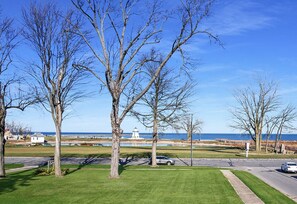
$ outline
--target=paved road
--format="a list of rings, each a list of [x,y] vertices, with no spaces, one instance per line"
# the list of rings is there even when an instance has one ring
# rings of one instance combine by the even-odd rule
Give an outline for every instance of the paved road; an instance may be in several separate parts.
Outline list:
[[[193,161],[193,166],[201,166],[224,167],[230,167],[234,168],[241,167],[280,167],[282,163],[289,160],[287,159],[212,159],[195,158]],[[54,159],[51,157],[5,157],[5,163],[22,163],[26,166],[44,165],[48,161]],[[95,157],[81,158],[77,158],[71,157],[73,158],[62,158],[62,163],[65,164],[110,164],[110,158],[101,158]],[[130,158],[122,158],[122,161],[127,164],[134,165],[148,165],[148,158],[134,158],[128,157]],[[190,158],[176,158],[176,166],[190,166]],[[297,163],[297,159],[293,159],[289,161],[296,161]]]
[[[209,159],[197,158],[193,160],[193,166],[207,166],[216,167],[231,168],[243,170],[246,170],[255,175],[270,185],[287,195],[293,199],[297,202],[297,174],[286,174],[280,171],[280,165],[289,159]],[[26,166],[46,165],[49,160],[54,160],[50,157],[6,157],[5,160],[6,163],[22,163]],[[110,158],[88,157],[90,158],[62,158],[62,163],[65,164],[110,164]],[[148,165],[148,158],[133,158],[122,158],[123,162],[130,165]],[[190,158],[176,158],[176,166],[190,166]],[[296,161],[297,163],[297,159],[293,159],[289,161]]]

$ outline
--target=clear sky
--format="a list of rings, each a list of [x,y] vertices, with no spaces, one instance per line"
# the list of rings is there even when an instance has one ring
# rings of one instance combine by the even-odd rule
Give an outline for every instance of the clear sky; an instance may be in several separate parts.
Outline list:
[[[193,42],[186,47],[194,58],[199,59],[198,69],[193,73],[193,77],[198,83],[195,99],[192,105],[192,109],[196,117],[203,120],[203,133],[228,133],[235,132],[229,126],[231,122],[231,116],[228,110],[236,104],[233,97],[234,89],[251,85],[256,78],[263,77],[276,81],[279,85],[279,92],[283,102],[297,106],[297,11],[297,1],[291,0],[274,1],[270,0],[217,0],[210,17],[208,26],[212,28],[213,32],[218,34],[224,44],[224,48],[204,40]],[[110,132],[110,99],[107,93],[95,94],[91,97],[75,104],[72,108],[72,116],[64,121],[63,132]],[[33,131],[54,131],[54,126],[49,113],[40,108],[30,108],[24,112],[16,111],[9,111],[8,121],[16,121],[31,127]],[[16,22],[21,22],[21,7],[29,4],[30,0],[1,0],[2,15],[16,18]],[[131,132],[135,126],[142,132],[151,132],[141,126],[134,118],[126,118],[121,128],[126,132]],[[71,5],[65,0],[59,5],[64,7]],[[30,53],[30,50],[21,50],[20,53]]]

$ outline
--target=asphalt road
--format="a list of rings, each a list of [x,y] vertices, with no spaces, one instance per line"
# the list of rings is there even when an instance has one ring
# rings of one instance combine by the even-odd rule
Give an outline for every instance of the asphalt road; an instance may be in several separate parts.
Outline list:
[[[281,172],[280,169],[281,164],[290,160],[286,159],[210,159],[196,158],[192,160],[193,166],[207,166],[225,168],[231,168],[248,171],[288,196],[297,202],[297,174],[289,174]],[[50,157],[6,157],[5,160],[6,163],[22,163],[26,166],[38,166],[46,165],[48,161],[52,161],[54,159]],[[78,164],[82,165],[89,164],[110,164],[110,158],[88,157],[90,158],[62,158],[61,160],[62,164]],[[133,165],[148,165],[148,158],[130,158],[122,158],[122,162],[126,164]],[[176,166],[190,166],[191,162],[190,158],[176,158]],[[297,164],[297,159],[293,159],[289,161],[295,161]]]
[[[230,167],[234,168],[249,167],[271,167],[280,168],[281,164],[289,159],[280,159],[214,159],[194,158],[193,161],[193,166],[200,166],[223,167]],[[22,163],[26,166],[44,165],[50,160],[54,159],[51,157],[5,157],[5,163]],[[81,158],[77,158],[71,157],[73,158],[62,158],[61,160],[62,164],[110,164],[110,158],[101,158],[95,157]],[[125,164],[134,165],[148,165],[148,158],[134,158],[130,157],[128,158],[122,158],[122,160]],[[178,166],[190,166],[191,162],[190,158],[175,158],[176,164]],[[289,161],[295,161],[297,164],[297,159],[293,159]]]

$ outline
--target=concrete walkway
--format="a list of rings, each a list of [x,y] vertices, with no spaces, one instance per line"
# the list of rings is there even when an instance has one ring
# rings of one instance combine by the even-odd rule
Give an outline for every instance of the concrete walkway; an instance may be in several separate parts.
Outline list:
[[[234,189],[241,199],[245,204],[264,204],[264,202],[255,195],[244,183],[229,170],[221,170],[221,171],[223,174],[228,180]]]
[[[6,170],[5,172],[7,173],[11,173],[15,172],[28,170],[38,168],[38,166],[25,166],[23,167],[11,169]]]
[[[40,167],[38,166],[26,166],[18,168],[17,168],[5,170],[6,173],[12,173],[16,172],[29,170],[34,169]],[[0,179],[3,179],[3,177],[0,177]]]

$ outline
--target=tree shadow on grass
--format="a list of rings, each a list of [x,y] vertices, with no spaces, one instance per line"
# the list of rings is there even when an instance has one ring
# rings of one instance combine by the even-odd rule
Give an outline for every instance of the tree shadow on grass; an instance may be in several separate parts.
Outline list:
[[[18,172],[8,174],[7,176],[1,179],[0,180],[0,195],[10,192],[12,192],[18,189],[18,187],[26,187],[30,185],[30,182],[37,179],[36,175],[34,174],[34,170],[28,170],[24,171]]]
[[[65,158],[77,157],[82,158],[96,157],[99,158],[106,158],[111,156],[112,155],[107,153],[99,154],[87,154],[89,155],[81,154],[70,154],[66,153],[68,154],[63,154],[62,157]]]
[[[83,161],[79,163],[78,167],[72,170],[67,174],[69,174],[73,173],[83,168],[88,165],[94,164],[98,164],[99,163],[98,159],[106,158],[104,154],[91,154],[87,156]],[[105,160],[109,160],[111,159],[107,159]]]
[[[243,149],[236,147],[225,147],[223,148],[208,149],[207,151],[221,153],[237,154],[239,153],[234,151],[234,150],[238,150],[239,151]],[[229,150],[231,151],[228,151]]]
[[[176,155],[176,158],[180,161],[187,166],[189,166],[189,164],[185,161],[178,157],[178,155]]]
[[[119,174],[120,176],[123,172],[124,171],[126,170],[126,165],[119,165],[118,172],[119,170]]]
[[[145,158],[149,159],[151,157],[151,153],[143,152],[141,153],[126,154],[122,155],[126,157],[121,159],[120,159],[119,163],[121,164],[119,165],[127,165],[133,162],[138,161],[143,158]],[[150,161],[148,160],[138,164],[136,165],[141,165],[146,164]]]

